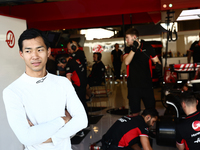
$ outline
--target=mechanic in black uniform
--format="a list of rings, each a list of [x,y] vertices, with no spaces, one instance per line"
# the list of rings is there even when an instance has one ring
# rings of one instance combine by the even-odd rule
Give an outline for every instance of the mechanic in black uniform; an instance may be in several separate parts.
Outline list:
[[[102,85],[102,83],[105,83],[105,73],[106,71],[105,66],[101,60],[102,56],[102,54],[98,52],[94,52],[96,53],[93,53],[93,59],[95,63],[93,64],[91,73],[90,74],[88,77],[88,82],[90,87],[95,86]]]
[[[87,82],[84,70],[84,66],[80,63],[78,62],[67,54],[66,54],[62,57],[58,58],[59,66],[60,66],[66,70],[66,76],[72,83],[78,96],[82,103],[88,116],[88,108],[86,102],[85,96],[86,94],[86,86]],[[82,131],[77,134],[80,136],[84,136],[84,134]],[[89,124],[88,125],[89,127]]]
[[[139,147],[138,143],[141,143],[143,150],[152,150],[148,137],[148,132],[149,132],[148,128],[154,125],[154,124],[157,120],[158,116],[158,113],[156,109],[145,109],[142,114],[134,117],[125,116],[117,120],[111,127],[104,135],[102,139],[102,149],[105,150],[133,150],[131,149],[137,150],[141,150],[140,145]]]
[[[180,100],[183,110],[187,116],[187,117],[178,124],[177,123],[176,132],[176,145],[179,150],[185,150],[183,149],[190,150],[199,150],[200,148],[200,113],[198,110],[197,112],[197,107],[198,101],[192,93],[188,92],[184,92],[181,96]]]
[[[82,64],[80,64],[74,59],[67,54],[62,57],[59,58],[58,62],[64,65],[61,67],[65,68],[66,72],[66,76],[72,83],[79,98],[83,104],[87,112],[87,106],[85,101],[86,87],[87,81],[86,83],[86,78],[84,74],[84,68]]]
[[[200,32],[199,34],[199,41],[197,41],[193,42],[191,46],[189,51],[188,52],[188,57],[187,55],[188,61],[189,64],[191,61],[191,56],[193,56],[193,63],[200,63]],[[192,72],[190,73],[189,74],[189,79],[193,79],[195,75],[195,74],[196,73]]]
[[[112,50],[111,55],[111,60],[113,64],[114,70],[114,74],[116,78],[116,81],[119,82],[120,82],[121,65],[123,60],[122,55],[123,57],[122,52],[119,48],[119,44],[117,43],[115,44],[115,48],[116,49]]]
[[[152,60],[156,65],[156,67],[161,77],[161,71],[162,67],[160,62],[154,50],[150,44],[148,44],[143,40],[139,41],[138,36],[139,38],[139,33],[136,29],[132,28],[131,28],[126,31],[126,40],[128,47],[125,48],[125,53],[123,57],[124,62],[127,67],[127,72],[128,80],[127,78],[128,93],[129,105],[132,115],[134,116],[139,114],[141,110],[141,106],[140,103],[142,98],[145,108],[155,108],[155,102],[154,93],[152,85],[152,80],[149,65],[149,60]]]

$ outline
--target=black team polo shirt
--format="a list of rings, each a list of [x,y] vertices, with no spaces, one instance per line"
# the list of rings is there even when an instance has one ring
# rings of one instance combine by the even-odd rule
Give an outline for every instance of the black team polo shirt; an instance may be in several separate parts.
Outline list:
[[[127,81],[128,87],[133,88],[138,87],[147,88],[152,87],[152,80],[151,76],[149,60],[150,61],[152,60],[149,58],[154,58],[156,55],[155,51],[151,45],[147,43],[143,40],[141,40],[141,45],[139,49],[138,48],[130,63],[127,67],[127,71],[128,77]],[[125,49],[125,54],[123,55],[129,54],[130,50],[130,46]]]

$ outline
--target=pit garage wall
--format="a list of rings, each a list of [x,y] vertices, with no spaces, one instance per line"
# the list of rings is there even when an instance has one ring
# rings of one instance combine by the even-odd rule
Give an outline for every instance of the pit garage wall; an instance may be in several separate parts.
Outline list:
[[[22,19],[19,19],[0,15],[0,57],[1,55],[0,64],[0,69],[1,67],[0,74],[0,121],[1,119],[0,128],[0,150],[22,150],[23,148],[22,144],[20,143],[14,134],[9,125],[7,119],[4,105],[2,96],[2,92],[5,87],[6,87],[16,79],[23,73],[25,69],[23,60],[19,57],[18,39],[20,35],[26,28],[26,21]],[[6,40],[11,40],[11,41],[6,42]],[[6,38],[7,32],[8,34],[7,39]],[[10,45],[12,48],[8,47]],[[8,32],[8,31],[12,31],[13,32]],[[14,33],[14,37],[13,39],[13,35]]]
[[[173,57],[167,59],[167,67],[170,64],[187,63],[187,57],[182,57],[187,54],[187,50],[189,50],[191,45],[194,41],[199,40],[199,36],[200,30],[194,30],[190,31],[184,31],[178,32],[178,37],[177,41],[170,41],[168,44],[168,51],[172,52]],[[103,47],[102,56],[102,62],[107,66],[113,67],[111,60],[111,52],[114,48],[114,44],[117,43],[121,46],[119,49],[123,50],[124,40],[123,38],[113,38],[111,39],[91,40],[87,40],[85,41],[83,50],[84,50],[88,63],[89,66],[93,64],[93,49],[96,45],[100,45]],[[140,36],[140,39],[144,39],[146,41],[161,41],[163,44],[162,53],[165,52],[166,44],[167,38],[166,40],[167,35],[168,34],[164,33],[160,35]],[[122,63],[121,74],[123,71],[126,75],[126,67],[124,63]],[[186,79],[188,78],[188,74],[182,74],[180,78],[181,79]],[[181,57],[177,57],[177,52],[179,52]],[[165,64],[165,59],[163,59],[163,68]]]

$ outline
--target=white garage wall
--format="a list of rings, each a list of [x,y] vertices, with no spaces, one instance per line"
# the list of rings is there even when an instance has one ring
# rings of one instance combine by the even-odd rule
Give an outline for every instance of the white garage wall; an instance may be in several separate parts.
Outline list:
[[[2,94],[3,89],[11,83],[21,75],[24,71],[25,67],[24,68],[24,63],[20,57],[19,55],[18,40],[18,39],[20,35],[26,28],[26,21],[22,19],[19,19],[0,15],[0,57],[1,55],[0,64],[0,121],[1,119],[0,128],[0,150],[22,150],[23,148],[22,144],[20,143],[12,131],[9,125],[8,124],[4,105],[3,101]],[[13,48],[9,47],[7,42],[6,41],[6,37],[7,33],[10,29],[14,34],[15,38],[15,43]],[[9,33],[8,38],[12,37]],[[14,43],[10,43],[11,47]]]

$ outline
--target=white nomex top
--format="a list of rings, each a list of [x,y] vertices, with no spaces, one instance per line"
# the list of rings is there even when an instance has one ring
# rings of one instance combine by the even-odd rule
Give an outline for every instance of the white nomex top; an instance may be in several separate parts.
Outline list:
[[[65,77],[58,76],[48,73],[44,78],[39,78],[31,77],[24,73],[20,77],[7,87],[3,90],[3,98],[6,110],[8,121],[10,126],[18,138],[21,143],[25,145],[25,150],[71,150],[71,146],[70,137],[82,129],[86,127],[88,122],[86,114],[84,108],[77,95],[70,81]],[[73,118],[66,124],[61,117],[65,115],[65,107]],[[50,138],[52,139],[53,143],[42,143]],[[35,126],[30,127],[27,120],[28,118]]]

